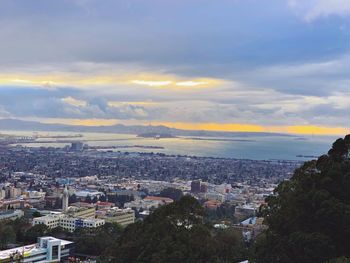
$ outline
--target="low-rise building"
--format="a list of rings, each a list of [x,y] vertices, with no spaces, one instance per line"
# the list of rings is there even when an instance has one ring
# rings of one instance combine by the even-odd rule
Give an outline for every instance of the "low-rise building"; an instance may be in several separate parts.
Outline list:
[[[128,208],[124,209],[120,209],[116,207],[115,207],[105,210],[98,210],[97,213],[97,217],[103,219],[107,222],[113,223],[117,223],[123,226],[125,226],[131,224],[135,222],[135,213],[132,209]]]
[[[255,216],[256,212],[258,208],[258,207],[252,204],[244,204],[246,205],[236,206],[235,209],[235,217],[240,220],[243,219],[245,219],[249,217]]]
[[[204,203],[204,207],[210,209],[214,209],[214,210],[221,206],[222,203],[220,201],[214,200],[209,200]]]
[[[33,226],[43,224],[52,229],[52,228],[61,227],[71,232],[73,232],[78,228],[82,227],[83,228],[96,228],[101,226],[105,224],[105,220],[103,219],[87,218],[81,218],[71,217],[64,214],[50,214],[52,215],[48,215],[40,217],[34,218],[32,224]]]
[[[104,195],[104,193],[97,191],[81,190],[82,191],[77,191],[75,194],[78,200],[85,201],[88,197],[93,198],[98,198],[103,195]]]
[[[148,196],[141,200],[137,200],[130,202],[124,204],[124,207],[127,208],[134,208],[138,210],[139,210],[142,208],[144,210],[155,209],[163,205],[165,205],[173,202],[173,200],[169,198],[164,197]]]
[[[23,208],[29,205],[27,203],[25,200],[21,199],[5,199],[0,201],[0,210],[5,210],[14,209]]]
[[[32,224],[33,226],[42,224],[47,226],[48,228],[52,229],[57,227],[60,226],[60,219],[65,216],[62,214],[50,214],[43,216],[34,218]]]
[[[96,214],[96,211],[94,206],[92,207],[85,207],[69,206],[67,213],[70,216],[78,218],[95,218]]]
[[[104,202],[98,201],[96,204],[96,208],[99,209],[109,209],[114,207],[115,205],[114,203],[110,202]]]
[[[60,262],[68,259],[68,257],[72,254],[73,248],[74,243],[72,242],[52,237],[40,237],[37,244],[32,244],[21,247],[14,248],[6,250],[0,251],[0,263],[15,262],[22,262],[26,263],[33,262]]]
[[[24,212],[21,210],[10,210],[6,211],[0,212],[0,221],[5,220],[15,220],[24,216]]]
[[[59,226],[71,232],[73,232],[78,228],[96,228],[101,226],[105,224],[105,220],[104,219],[86,218],[81,218],[67,217],[63,217],[60,219]]]
[[[225,196],[223,194],[217,193],[206,193],[204,196],[204,198],[210,200],[214,200],[222,202],[226,201],[225,200]]]

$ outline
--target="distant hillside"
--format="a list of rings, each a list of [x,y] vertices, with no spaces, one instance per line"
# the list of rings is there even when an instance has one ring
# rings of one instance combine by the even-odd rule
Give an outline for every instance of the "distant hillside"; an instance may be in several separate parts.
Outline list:
[[[156,126],[148,125],[126,125],[120,124],[108,126],[89,126],[75,125],[53,124],[49,124],[32,121],[25,121],[14,119],[0,119],[0,130],[32,131],[42,131],[85,132],[108,133],[130,134],[134,134],[138,135],[143,134],[168,134],[172,136],[191,136],[214,137],[251,136],[291,136],[291,135],[275,133],[242,132],[225,132],[215,131],[193,130],[184,130],[172,128],[160,125]]]

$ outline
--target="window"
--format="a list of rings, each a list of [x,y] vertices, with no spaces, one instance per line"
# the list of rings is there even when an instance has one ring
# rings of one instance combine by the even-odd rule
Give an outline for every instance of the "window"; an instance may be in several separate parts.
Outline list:
[[[52,258],[53,260],[58,259],[58,253],[59,249],[58,245],[54,245],[56,246],[52,246]]]

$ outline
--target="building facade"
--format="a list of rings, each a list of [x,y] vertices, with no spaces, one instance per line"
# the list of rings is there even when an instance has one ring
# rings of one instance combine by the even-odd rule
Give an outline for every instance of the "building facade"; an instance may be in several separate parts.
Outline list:
[[[44,262],[60,262],[66,260],[73,253],[74,247],[73,248],[74,243],[72,242],[52,237],[40,237],[37,244],[33,244],[6,250],[0,252],[0,263],[21,262],[27,263]]]
[[[65,214],[68,210],[69,200],[69,195],[68,190],[66,185],[63,192],[62,205],[62,210]]]
[[[24,216],[24,212],[21,210],[10,210],[6,211],[0,212],[0,221],[5,220],[15,220],[20,218]]]
[[[113,207],[113,208],[105,210],[99,210],[98,213],[98,218],[104,219],[106,222],[113,223],[117,223],[123,226],[126,226],[135,222],[135,212],[131,209],[130,208],[124,209],[120,209],[116,207]]]
[[[70,217],[63,214],[58,214],[60,215],[48,215],[40,217],[34,218],[32,224],[33,226],[42,224],[52,229],[52,228],[61,227],[71,232],[73,232],[78,228],[96,228],[101,226],[105,224],[105,220],[103,219],[87,218],[82,218]]]

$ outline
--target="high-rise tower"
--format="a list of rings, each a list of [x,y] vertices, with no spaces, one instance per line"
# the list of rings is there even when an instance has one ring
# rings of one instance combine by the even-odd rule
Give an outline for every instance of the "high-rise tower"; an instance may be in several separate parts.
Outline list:
[[[63,192],[62,208],[62,209],[65,214],[68,210],[68,203],[69,195],[68,190],[66,185]]]

